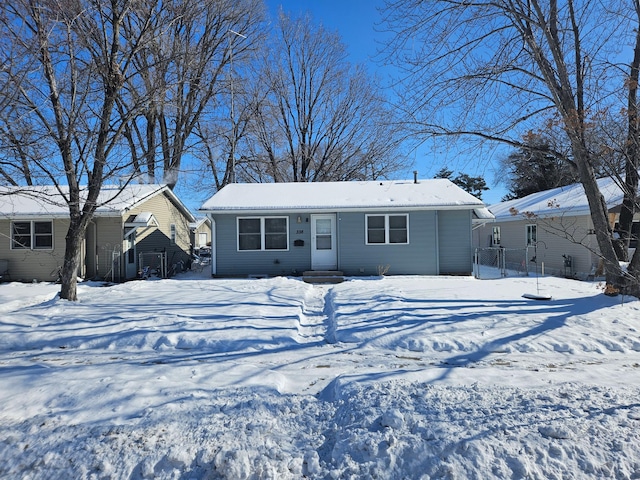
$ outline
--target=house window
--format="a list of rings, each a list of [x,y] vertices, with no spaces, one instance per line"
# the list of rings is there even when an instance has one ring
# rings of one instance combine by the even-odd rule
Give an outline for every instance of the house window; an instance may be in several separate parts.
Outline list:
[[[175,245],[176,243],[176,225],[174,224],[170,224],[170,241],[172,245]]]
[[[401,215],[366,215],[366,244],[408,244],[408,214]]]
[[[630,237],[629,248],[637,248],[638,240],[640,237],[640,222],[634,221],[636,222],[632,222]],[[619,235],[619,224],[617,221],[614,226],[614,232]]]
[[[288,217],[254,217],[252,218],[238,218],[238,250],[244,251],[267,250],[288,250]]]
[[[536,244],[537,240],[537,225],[526,225],[526,245],[529,246],[533,246]]]
[[[12,222],[12,249],[34,249],[49,250],[53,249],[53,226],[52,221],[22,221],[18,222]]]
[[[265,249],[272,250],[283,250],[287,249],[287,239],[288,235],[287,220],[285,216],[280,218],[265,218],[264,221]]]
[[[500,245],[501,243],[501,236],[500,227],[498,226],[494,226],[492,232],[492,245]]]

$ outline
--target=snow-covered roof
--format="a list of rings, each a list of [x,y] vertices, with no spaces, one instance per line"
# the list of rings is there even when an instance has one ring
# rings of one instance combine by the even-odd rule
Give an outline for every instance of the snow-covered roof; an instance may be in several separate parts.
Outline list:
[[[125,227],[144,227],[153,225],[158,226],[158,223],[152,212],[141,212],[130,219],[125,223]]]
[[[60,191],[54,186],[23,186],[19,187],[0,187],[0,216],[14,218],[40,216],[65,218],[69,216],[69,210],[65,199],[69,190],[67,186],[61,186]],[[98,198],[98,207],[95,212],[95,216],[119,216],[143,202],[156,195],[166,192],[183,211],[190,221],[196,220],[187,209],[166,185],[152,184],[132,184],[124,187],[117,185],[103,185]]]
[[[567,216],[574,216],[589,215],[590,211],[587,199],[582,184],[578,183],[570,185],[535,193],[522,198],[498,203],[488,207],[498,221],[521,220],[525,214],[533,214],[539,217],[551,217],[560,215]],[[614,178],[608,177],[597,180],[599,188],[609,209],[613,208],[621,204],[623,200],[623,193]]]
[[[199,211],[210,213],[235,213],[266,211],[340,211],[401,209],[405,210],[424,209],[462,209],[485,210],[483,202],[446,179],[429,179],[416,182],[412,180],[398,181],[327,182],[299,183],[272,183],[230,184],[224,187],[203,204]],[[478,216],[492,215],[488,212],[480,211]]]
[[[201,218],[196,218],[196,220],[195,221],[190,223],[189,226],[190,229],[195,230],[199,228],[204,224],[208,223],[209,219],[206,217],[199,217]]]

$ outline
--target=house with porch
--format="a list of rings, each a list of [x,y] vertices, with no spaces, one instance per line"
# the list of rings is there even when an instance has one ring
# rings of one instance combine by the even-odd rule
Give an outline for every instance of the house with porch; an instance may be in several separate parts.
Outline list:
[[[153,269],[166,276],[174,265],[186,265],[190,262],[191,232],[190,225],[196,220],[186,207],[166,185],[146,185],[133,184],[122,187],[117,185],[104,185],[98,199],[99,205],[85,235],[82,246],[79,276],[85,279],[97,279],[117,282],[135,278],[142,269]],[[69,224],[69,211],[64,198],[68,190],[65,186],[60,191],[54,186],[0,187],[0,260],[6,261],[8,274],[3,276],[3,280],[22,281],[55,281],[64,260],[65,238]]]
[[[212,242],[211,274],[217,276],[294,276],[309,272],[337,271],[346,275],[468,275],[472,270],[472,225],[474,219],[492,217],[482,202],[446,179],[415,180],[411,181],[386,181],[232,184],[224,187],[203,204],[200,210],[211,220]]]

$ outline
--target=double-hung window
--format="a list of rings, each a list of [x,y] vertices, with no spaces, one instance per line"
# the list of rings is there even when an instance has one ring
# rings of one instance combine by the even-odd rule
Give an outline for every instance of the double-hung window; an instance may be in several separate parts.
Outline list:
[[[242,251],[279,250],[288,250],[288,217],[248,217],[246,218],[238,218],[238,250]]]
[[[494,226],[492,230],[492,245],[497,246],[501,244],[501,230],[499,226]]]
[[[11,233],[11,249],[32,249],[49,250],[53,249],[53,225],[52,221],[17,221],[12,222]]]
[[[536,244],[537,240],[537,225],[533,224],[528,224],[530,225],[526,225],[526,245],[529,246],[533,246]]]
[[[381,215],[366,215],[366,244],[405,244],[409,243],[408,230],[408,214],[395,215],[387,214]]]

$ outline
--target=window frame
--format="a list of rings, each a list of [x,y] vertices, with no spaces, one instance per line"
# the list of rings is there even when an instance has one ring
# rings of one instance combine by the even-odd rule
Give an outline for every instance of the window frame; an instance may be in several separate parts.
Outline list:
[[[177,228],[175,223],[171,223],[170,226],[170,244],[172,245],[176,245],[177,233]]]
[[[365,226],[364,230],[365,241],[365,245],[410,245],[409,224],[409,213],[381,213],[373,214],[365,214]],[[372,217],[384,217],[384,228],[382,229],[378,227],[374,230],[384,230],[384,242],[369,242],[369,233],[371,229],[369,227],[369,219]],[[406,241],[402,242],[394,242],[390,241],[391,237],[391,232],[394,230],[406,230]],[[405,217],[405,228],[403,229],[392,228],[390,220],[391,217]]]
[[[537,225],[535,224],[528,224],[526,225],[525,234],[525,242],[527,247],[531,246],[535,246],[537,242]]]
[[[290,246],[290,227],[289,216],[283,215],[276,215],[274,216],[250,216],[236,217],[236,247],[238,252],[279,252],[288,251]],[[245,235],[260,235],[260,248],[241,248],[240,238],[241,240],[240,224],[242,220],[259,220],[260,224],[259,231],[258,233],[250,233]],[[284,248],[267,248],[267,237],[270,235],[282,235],[286,235]],[[266,229],[267,220],[281,220],[285,219],[284,231],[280,232],[267,232]]]
[[[493,226],[492,229],[492,235],[491,239],[492,243],[492,246],[497,246],[501,245],[501,230],[500,226]]]
[[[54,229],[53,220],[12,220],[10,226],[11,230],[10,243],[10,250],[30,250],[53,251],[55,247],[54,242]],[[29,238],[29,246],[18,243],[16,243],[16,236],[15,225],[18,224],[29,224],[29,232],[18,236]],[[43,224],[48,225],[50,231],[45,233],[39,232],[37,230],[36,225],[41,225]],[[38,246],[38,240],[43,238],[50,238],[50,245],[42,246]]]

